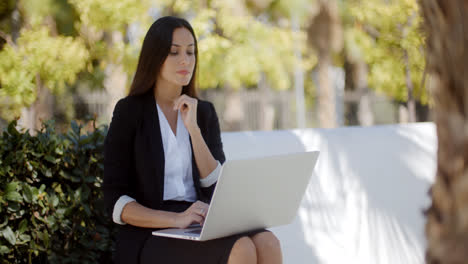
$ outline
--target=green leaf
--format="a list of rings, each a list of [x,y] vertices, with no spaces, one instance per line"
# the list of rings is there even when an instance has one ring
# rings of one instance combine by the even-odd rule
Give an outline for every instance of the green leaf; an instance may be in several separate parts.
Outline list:
[[[84,182],[87,183],[93,183],[95,181],[95,177],[91,175],[86,176],[84,178]]]
[[[10,251],[10,250],[7,246],[1,245],[0,248],[0,255],[4,255],[9,253]]]
[[[80,138],[79,143],[81,145],[85,145],[90,143],[93,139],[92,137],[88,136],[84,136]]]
[[[47,231],[43,231],[42,236],[43,242],[44,240],[45,248],[49,248],[49,233],[48,235]]]
[[[46,209],[47,208],[44,204],[42,200],[39,200],[38,202],[39,206],[43,209]]]
[[[52,178],[52,173],[50,169],[47,169],[44,174],[45,176],[50,178],[51,176]]]
[[[74,200],[77,201],[81,201],[81,196],[82,188],[78,188],[77,191],[76,189],[73,195]]]
[[[16,212],[20,210],[20,204],[17,202],[12,202],[10,203],[9,203],[8,207],[8,211],[12,212]]]
[[[91,190],[87,185],[83,184],[81,188],[82,189],[81,192],[81,198],[83,202],[87,201],[91,192]]]
[[[47,217],[46,221],[49,227],[53,227],[54,226],[56,222],[56,218],[53,216],[51,215]]]
[[[80,135],[80,126],[76,123],[77,122],[73,120],[71,123],[71,127],[73,132],[78,136]]]
[[[63,150],[61,148],[57,147],[56,149],[55,147],[55,153],[59,155],[63,155]]]
[[[12,230],[8,225],[6,228],[1,231],[1,233],[6,240],[12,245],[14,246],[16,243],[16,238]]]
[[[1,228],[5,227],[8,223],[8,219],[7,216],[4,216],[4,222],[0,224],[0,228]]]
[[[91,216],[92,214],[90,209],[88,205],[83,203],[82,206],[87,216]]]
[[[80,177],[76,176],[71,176],[70,181],[71,179],[71,181],[76,183],[81,181]]]
[[[34,199],[33,194],[32,188],[35,188],[25,184],[23,188],[24,192],[23,193],[23,197],[26,202],[29,203],[33,202]]]
[[[24,244],[30,241],[31,241],[31,236],[27,234],[20,234],[19,237],[20,242],[21,240],[21,244]]]
[[[45,158],[46,160],[54,164],[56,164],[57,163],[55,158],[49,155],[46,155]]]
[[[10,135],[14,136],[18,136],[19,134],[18,130],[16,128],[17,123],[15,119],[14,121],[9,124],[7,130]]]
[[[22,197],[19,192],[14,191],[16,192],[11,192],[7,193],[5,197],[6,199],[11,201],[20,202],[22,201]]]
[[[69,173],[62,170],[59,172],[59,174],[60,176],[68,180],[72,179],[71,178],[71,175]]]
[[[33,170],[33,166],[31,165],[29,161],[26,162],[27,168],[28,171],[32,171]]]
[[[38,153],[33,151],[33,152],[30,153],[35,157],[39,158],[43,156],[43,154],[42,153]]]
[[[50,203],[52,206],[53,207],[57,207],[57,206],[59,203],[59,198],[55,195],[51,195],[49,199]]]
[[[21,234],[25,232],[26,231],[28,226],[28,222],[27,219],[24,219],[20,222],[18,232]]]
[[[36,199],[39,194],[39,189],[38,189],[34,187],[32,188],[31,188],[33,195],[33,197],[36,197]]]
[[[16,191],[17,187],[19,186],[19,182],[15,181],[13,182],[11,182],[7,184],[5,191],[7,193],[14,191]]]

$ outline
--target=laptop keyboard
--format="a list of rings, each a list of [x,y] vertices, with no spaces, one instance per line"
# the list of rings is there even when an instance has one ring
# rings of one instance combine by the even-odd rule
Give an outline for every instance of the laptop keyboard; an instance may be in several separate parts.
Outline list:
[[[183,232],[185,233],[190,234],[201,234],[202,229],[201,228],[199,229],[195,229],[187,231]]]

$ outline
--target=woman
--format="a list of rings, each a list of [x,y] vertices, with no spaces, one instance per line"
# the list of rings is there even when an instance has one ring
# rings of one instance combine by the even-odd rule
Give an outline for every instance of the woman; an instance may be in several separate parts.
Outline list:
[[[198,56],[197,42],[193,29],[187,21],[176,17],[162,17],[152,24],[144,40],[136,72],[128,96],[120,100],[116,105],[105,143],[104,192],[106,207],[114,222],[119,224],[114,261],[118,263],[245,263],[281,263],[281,252],[278,240],[271,232],[261,230],[203,242],[152,236],[151,231],[161,228],[184,228],[193,223],[203,224],[219,172],[220,166],[225,161],[217,115],[211,103],[197,99],[195,84]]]

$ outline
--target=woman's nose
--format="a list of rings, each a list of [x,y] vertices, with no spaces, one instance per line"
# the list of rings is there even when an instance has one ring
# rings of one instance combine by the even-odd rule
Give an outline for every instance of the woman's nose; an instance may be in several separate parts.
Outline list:
[[[183,54],[181,60],[181,62],[180,63],[184,65],[185,65],[189,64],[190,60],[190,56],[186,54]]]

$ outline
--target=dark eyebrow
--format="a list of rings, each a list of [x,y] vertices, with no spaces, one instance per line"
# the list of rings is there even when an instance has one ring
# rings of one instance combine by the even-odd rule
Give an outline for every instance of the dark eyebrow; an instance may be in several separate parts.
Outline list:
[[[181,45],[175,44],[171,44],[174,46],[181,47]],[[192,44],[187,45],[189,46],[194,46],[193,42]]]

